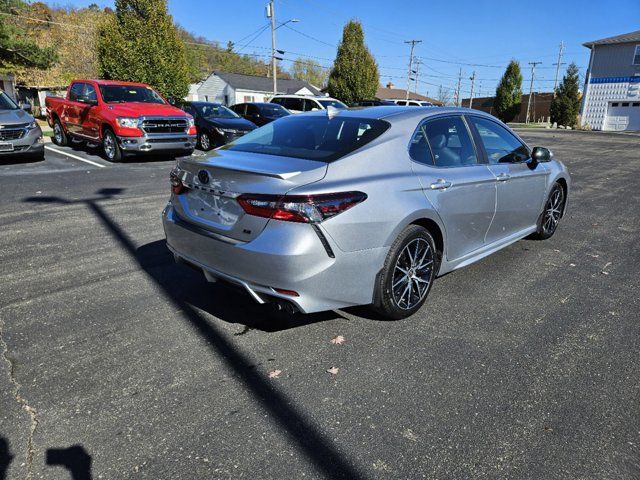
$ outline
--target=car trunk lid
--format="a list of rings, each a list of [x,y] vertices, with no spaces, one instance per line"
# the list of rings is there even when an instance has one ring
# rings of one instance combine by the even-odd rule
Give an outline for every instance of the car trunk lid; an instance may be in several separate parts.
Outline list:
[[[245,193],[283,195],[297,187],[318,181],[326,175],[327,164],[323,162],[286,157],[226,150],[217,150],[204,157],[193,156],[179,161],[178,165],[180,178],[188,189],[185,193],[175,196],[173,204],[179,216],[186,221],[232,242],[247,242],[257,237],[268,223],[269,219],[246,214],[236,199]]]

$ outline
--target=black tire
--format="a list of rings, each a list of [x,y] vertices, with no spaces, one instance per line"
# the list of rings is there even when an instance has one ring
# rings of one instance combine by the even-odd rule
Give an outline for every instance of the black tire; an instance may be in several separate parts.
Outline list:
[[[550,192],[542,212],[538,218],[537,227],[537,231],[529,237],[536,240],[545,240],[553,236],[557,228],[560,219],[564,211],[564,207],[566,200],[566,195],[564,189],[559,183],[555,183]]]
[[[69,142],[68,137],[59,119],[56,118],[54,122],[53,129],[54,130],[52,140],[53,143],[59,146],[67,146]]]
[[[123,158],[123,154],[118,142],[117,138],[114,133],[110,128],[105,128],[103,132],[103,140],[102,145],[103,149],[103,153],[105,157],[108,161],[115,162],[120,162]]]
[[[197,139],[197,145],[200,150],[208,151],[215,147],[213,147],[211,136],[205,131],[199,131]]]
[[[390,249],[381,272],[377,277],[372,308],[379,314],[388,319],[402,319],[410,316],[419,310],[426,300],[437,272],[439,256],[432,236],[426,229],[418,225],[409,225],[397,238]],[[420,290],[419,285],[423,286],[424,290]],[[417,288],[417,294],[412,291]],[[419,265],[425,265],[422,269]],[[410,258],[415,255],[416,259]]]

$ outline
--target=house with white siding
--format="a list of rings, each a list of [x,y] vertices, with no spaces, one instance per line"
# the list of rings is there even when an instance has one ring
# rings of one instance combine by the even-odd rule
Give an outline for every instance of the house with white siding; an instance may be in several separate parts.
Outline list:
[[[191,101],[204,101],[220,103],[227,106],[231,106],[238,103],[253,102],[267,102],[273,95],[273,81],[271,77],[258,76],[221,72],[214,72],[200,83],[190,85],[189,93],[186,100]],[[299,80],[278,78],[277,83],[278,94],[323,95],[320,90],[307,82]]]

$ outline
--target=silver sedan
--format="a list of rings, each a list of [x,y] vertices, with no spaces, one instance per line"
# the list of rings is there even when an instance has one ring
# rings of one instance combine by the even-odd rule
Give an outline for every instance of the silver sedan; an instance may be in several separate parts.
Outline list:
[[[209,281],[223,280],[243,287],[258,303],[274,302],[289,311],[313,312],[369,303],[383,316],[396,319],[410,316],[422,306],[436,277],[470,264],[527,236],[545,240],[553,235],[565,211],[570,184],[568,170],[544,147],[529,148],[513,131],[492,116],[470,109],[383,106],[357,110],[328,110],[278,119],[205,156],[181,159],[171,174],[172,196],[162,215],[167,242],[176,260],[201,270]]]

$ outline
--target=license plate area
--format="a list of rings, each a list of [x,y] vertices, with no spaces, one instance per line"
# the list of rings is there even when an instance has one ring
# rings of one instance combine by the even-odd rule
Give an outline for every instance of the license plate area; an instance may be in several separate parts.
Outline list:
[[[13,143],[4,142],[0,142],[0,152],[10,152],[14,151],[14,147]]]
[[[181,202],[185,211],[192,219],[209,225],[215,227],[227,229],[236,224],[243,211],[235,199],[219,195],[213,193],[197,189],[193,189],[180,197]]]

